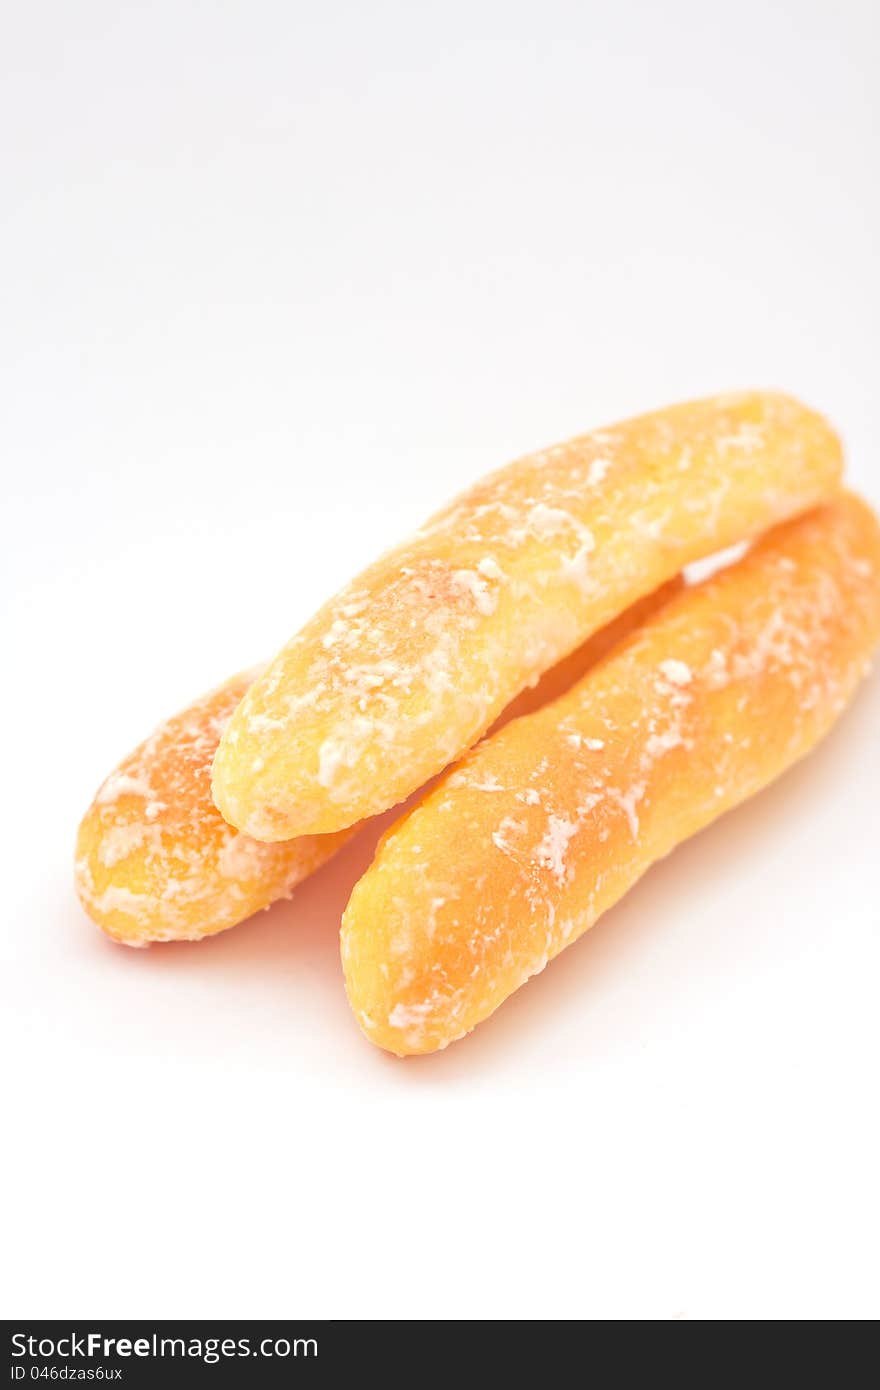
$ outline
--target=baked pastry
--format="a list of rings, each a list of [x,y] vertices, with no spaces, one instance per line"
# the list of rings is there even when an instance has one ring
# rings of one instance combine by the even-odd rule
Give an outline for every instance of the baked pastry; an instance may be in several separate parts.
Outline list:
[[[825,736],[851,697],[880,638],[880,528],[870,508],[851,494],[770,532],[738,563],[674,598],[558,701],[511,723],[477,747],[384,836],[373,863],[355,887],[342,923],[342,957],[349,1002],[370,1041],[398,1055],[432,1052],[463,1036],[587,929],[661,856],[777,777]]]
[[[689,564],[817,504],[836,490],[841,470],[840,442],[823,419],[787,396],[755,392],[677,405],[531,455],[488,477],[439,514],[408,542],[384,556],[322,608],[252,685],[221,739],[214,766],[213,795],[222,815],[243,832],[267,842],[336,831],[398,803],[473,745],[516,696],[618,614]]]
[[[77,844],[76,883],[83,906],[101,928],[116,941],[139,946],[155,941],[194,940],[225,930],[282,897],[289,897],[294,887],[329,858],[355,830],[265,845],[237,832],[224,821],[210,799],[211,766],[221,732],[257,672],[240,674],[166,721],[119,766],[101,786],[81,825]],[[669,596],[680,581],[676,580],[625,612],[544,677],[538,688],[527,691],[501,718],[507,719],[560,693]]]

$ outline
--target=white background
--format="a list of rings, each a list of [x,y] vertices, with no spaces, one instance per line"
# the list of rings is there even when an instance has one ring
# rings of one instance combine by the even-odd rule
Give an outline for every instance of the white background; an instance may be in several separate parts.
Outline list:
[[[846,434],[852,480],[880,504],[876,376],[880,362],[878,12],[871,0],[620,3],[354,3],[35,0],[6,8],[0,39],[1,360],[3,513],[2,964],[5,1250],[3,1311],[11,1316],[837,1317],[878,1315],[877,1065],[879,682],[877,675],[811,761],[656,868],[618,908],[468,1040],[433,1058],[400,1063],[369,1048],[349,1016],[338,966],[337,919],[371,846],[359,840],[285,905],[211,942],[132,952],[107,944],[78,909],[70,878],[75,827],[98,781],[159,719],[233,671],[273,652],[336,586],[479,473],[529,449],[673,399],[748,385],[781,385],[826,411]]]

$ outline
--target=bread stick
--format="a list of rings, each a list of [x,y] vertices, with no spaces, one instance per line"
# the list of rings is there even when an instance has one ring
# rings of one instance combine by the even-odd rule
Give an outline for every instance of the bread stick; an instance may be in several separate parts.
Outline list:
[[[512,699],[617,614],[688,564],[818,504],[836,489],[842,464],[839,441],[824,420],[785,395],[755,392],[678,405],[531,455],[488,477],[429,522],[413,539],[383,557],[320,610],[252,686],[221,740],[214,766],[213,797],[227,821],[263,841],[334,831],[401,801],[479,739]]]
[[[76,886],[85,910],[110,938],[133,947],[153,942],[198,939],[223,931],[284,896],[335,852],[353,831],[269,845],[250,840],[225,823],[210,799],[210,768],[222,730],[256,673],[240,674],[164,723],[103,782],[79,828],[76,855]]]
[[[432,1052],[463,1036],[594,923],[658,858],[781,774],[829,730],[857,686],[880,635],[880,528],[868,507],[850,494],[839,499],[770,533],[742,561],[675,598],[561,699],[509,725],[476,748],[382,839],[374,862],[353,891],[342,926],[342,955],[349,1000],[368,1039],[398,1055]]]

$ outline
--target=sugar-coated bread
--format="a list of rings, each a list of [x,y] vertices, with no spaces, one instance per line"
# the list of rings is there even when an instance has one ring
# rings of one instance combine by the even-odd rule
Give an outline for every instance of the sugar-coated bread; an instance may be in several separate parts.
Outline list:
[[[237,832],[223,820],[210,799],[211,766],[221,732],[256,673],[241,674],[159,726],[103,783],[79,827],[76,855],[76,886],[85,910],[110,937],[129,946],[144,946],[155,941],[194,940],[222,931],[286,895],[338,849],[350,832],[324,837],[306,837],[286,843],[262,844]]]
[[[774,530],[735,565],[675,598],[558,701],[511,723],[477,747],[384,836],[372,865],[354,889],[343,920],[342,955],[348,996],[367,1038],[398,1055],[432,1052],[463,1036],[590,926],[662,855],[770,782],[804,754],[829,730],[856,688],[880,636],[880,528],[868,507],[850,494]]]
[[[690,563],[818,504],[836,491],[841,469],[840,441],[822,418],[785,395],[755,391],[674,406],[533,454],[486,478],[430,521],[414,538],[381,558],[319,611],[250,688],[222,738],[214,766],[213,792],[218,808],[241,831],[267,841],[336,831],[399,802],[475,743],[518,694],[615,616]]]

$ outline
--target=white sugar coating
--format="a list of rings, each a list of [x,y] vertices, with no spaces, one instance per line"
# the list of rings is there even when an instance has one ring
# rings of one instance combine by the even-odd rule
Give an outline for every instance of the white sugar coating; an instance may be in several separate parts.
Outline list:
[[[271,856],[271,847],[234,831],[229,840],[222,848],[218,856],[218,870],[223,877],[236,880],[244,880],[258,878],[264,870],[266,862]]]
[[[466,785],[478,790],[489,792],[500,792],[506,790],[495,776],[489,775],[482,778],[478,776],[474,780],[470,776],[466,768],[453,774],[450,780],[450,786]]]
[[[503,582],[505,575],[495,559],[490,556],[481,559],[478,563],[477,568],[480,574],[486,578],[494,581]]]
[[[595,541],[590,533],[585,533],[582,537],[581,542],[572,557],[564,559],[561,566],[562,572],[566,579],[573,581],[582,591],[587,592],[592,588],[592,578],[588,562],[590,556],[595,549]]]
[[[548,819],[547,831],[537,847],[536,856],[538,863],[551,871],[558,881],[562,881],[565,876],[565,860],[568,842],[577,832],[577,824],[564,817],[551,814]]]
[[[149,900],[146,895],[136,893],[122,887],[110,886],[100,893],[93,895],[92,902],[95,910],[101,913],[120,912],[137,919],[149,904]],[[147,943],[127,941],[123,944],[136,945],[142,945]]]
[[[570,747],[574,749],[586,748],[591,751],[601,751],[605,746],[605,741],[600,738],[584,735],[577,732],[567,732],[565,735],[565,740]]]
[[[496,848],[507,854],[515,852],[511,839],[526,833],[527,823],[514,817],[505,817],[500,823],[496,830],[492,832],[491,839]]]
[[[680,731],[677,727],[671,727],[663,732],[650,734],[645,745],[645,754],[647,759],[652,760],[682,745],[684,741]]]
[[[341,794],[344,783],[339,774],[341,770],[350,769],[356,762],[361,749],[373,734],[375,724],[373,720],[363,716],[355,716],[347,730],[340,737],[328,737],[321,744],[318,751],[319,765],[317,779],[320,784],[333,790],[334,795]]]
[[[477,571],[463,569],[452,572],[452,582],[454,586],[470,594],[473,599],[478,612],[484,616],[489,616],[494,612],[497,605],[497,598],[485,580]]]
[[[661,515],[650,515],[643,512],[637,512],[632,518],[632,523],[636,531],[641,535],[652,541],[656,541],[662,537],[667,526],[673,519],[672,511],[668,509]]]
[[[712,687],[717,688],[727,683],[729,679],[729,671],[726,653],[716,648],[711,653],[705,668],[705,676]]]
[[[338,768],[346,764],[347,745],[342,740],[330,738],[325,740],[319,747],[319,763],[318,780],[322,786],[331,786],[335,779]]]
[[[632,838],[635,842],[638,838],[640,829],[640,821],[637,809],[639,803],[644,797],[647,785],[643,782],[638,782],[625,791],[615,788],[608,788],[607,796],[620,807],[626,816]]]
[[[108,868],[127,858],[147,842],[156,847],[160,833],[158,826],[135,822],[111,826],[105,834],[99,847],[98,854],[100,862]]]
[[[693,674],[689,666],[684,662],[674,659],[667,659],[660,663],[659,668],[665,679],[677,686],[687,686],[693,678]]]
[[[99,804],[107,804],[125,796],[142,797],[151,798],[153,789],[145,776],[136,776],[120,771],[116,771],[107,778],[97,794],[96,799]]]
[[[609,471],[612,465],[611,460],[604,457],[597,457],[591,463],[588,470],[586,480],[588,486],[597,486],[603,482]]]
[[[347,625],[344,619],[341,618],[334,621],[322,639],[322,644],[325,648],[329,648],[342,638],[345,634],[347,630]]]
[[[535,536],[541,540],[553,539],[566,532],[569,528],[576,527],[576,523],[569,511],[540,502],[532,506],[527,515],[526,522],[527,529]]]
[[[421,1027],[426,1015],[431,1012],[432,1005],[430,1000],[408,1006],[397,1004],[392,1011],[388,1020],[391,1027],[401,1028]]]
[[[734,451],[752,455],[758,452],[765,441],[760,427],[750,422],[742,422],[735,431],[720,438],[718,442],[719,449],[723,452]]]

